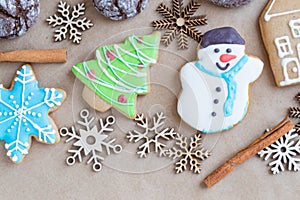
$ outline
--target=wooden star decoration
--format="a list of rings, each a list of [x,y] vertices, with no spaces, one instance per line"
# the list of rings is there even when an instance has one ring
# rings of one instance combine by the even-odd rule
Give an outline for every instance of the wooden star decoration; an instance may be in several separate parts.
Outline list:
[[[198,9],[201,5],[200,3],[194,0],[190,1],[188,5],[183,9],[183,0],[172,0],[173,9],[168,8],[163,2],[158,6],[157,11],[166,19],[158,20],[153,22],[153,26],[155,30],[159,30],[168,29],[162,37],[161,42],[167,47],[174,39],[177,34],[178,38],[178,49],[188,49],[188,42],[187,37],[189,36],[195,40],[200,43],[202,38],[203,34],[194,27],[196,26],[207,25],[207,20],[206,15],[193,16]]]

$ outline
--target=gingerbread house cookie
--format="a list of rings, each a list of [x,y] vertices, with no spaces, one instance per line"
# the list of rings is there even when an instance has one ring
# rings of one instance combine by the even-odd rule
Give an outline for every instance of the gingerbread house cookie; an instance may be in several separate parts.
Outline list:
[[[262,36],[266,49],[269,55],[270,64],[275,78],[276,86],[281,87],[300,83],[300,14],[300,0],[269,0],[268,4],[262,13],[260,19],[260,24]]]

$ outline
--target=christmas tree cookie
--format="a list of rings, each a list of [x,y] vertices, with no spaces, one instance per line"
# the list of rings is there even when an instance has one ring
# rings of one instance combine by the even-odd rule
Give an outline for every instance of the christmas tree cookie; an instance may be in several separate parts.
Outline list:
[[[96,49],[96,59],[80,63],[73,66],[72,70],[76,77],[83,82],[86,86],[83,91],[83,97],[87,103],[98,111],[103,112],[113,107],[115,108],[130,118],[135,118],[136,114],[136,99],[137,95],[146,95],[150,90],[148,72],[151,64],[156,63],[157,59],[160,39],[160,33],[155,32],[154,34],[139,37],[134,35],[127,38],[123,44],[117,44],[106,46],[101,46]]]
[[[51,144],[59,142],[59,137],[57,129],[52,119],[48,116],[49,112],[54,111],[64,100],[66,96],[65,92],[62,90],[51,88],[42,88],[38,86],[38,82],[35,77],[30,65],[23,65],[18,71],[13,83],[11,89],[6,89],[0,84],[0,140],[5,141],[5,147],[7,150],[7,156],[9,156],[13,162],[20,163],[29,150],[31,142],[31,137],[35,138],[40,142]]]

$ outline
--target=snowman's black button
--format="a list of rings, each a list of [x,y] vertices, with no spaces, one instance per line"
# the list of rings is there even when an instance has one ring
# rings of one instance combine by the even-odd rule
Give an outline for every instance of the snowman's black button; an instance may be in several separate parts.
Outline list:
[[[219,102],[219,100],[218,99],[214,99],[213,103],[214,101],[214,104],[218,104]]]
[[[221,92],[221,88],[220,87],[216,87],[216,91],[219,92]]]
[[[211,115],[214,117],[216,117],[217,113],[216,112],[212,112]]]

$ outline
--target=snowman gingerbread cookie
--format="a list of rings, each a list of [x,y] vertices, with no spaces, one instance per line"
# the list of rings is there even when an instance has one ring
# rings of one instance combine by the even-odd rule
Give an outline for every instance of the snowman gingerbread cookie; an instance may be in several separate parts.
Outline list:
[[[223,27],[208,31],[204,34],[202,42],[198,51],[198,61],[188,63],[181,69],[180,76],[182,87],[182,92],[179,98],[178,105],[178,113],[184,121],[194,128],[205,133],[213,133],[228,130],[238,123],[243,119],[247,112],[249,104],[249,86],[261,75],[264,63],[259,59],[245,54],[245,41],[233,27]]]

